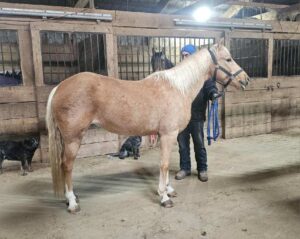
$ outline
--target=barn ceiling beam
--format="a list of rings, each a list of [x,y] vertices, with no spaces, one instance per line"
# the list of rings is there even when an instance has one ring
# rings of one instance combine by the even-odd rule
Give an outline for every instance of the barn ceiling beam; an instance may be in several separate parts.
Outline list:
[[[160,8],[161,9],[164,9],[170,1],[168,0],[161,0],[156,4],[157,10],[156,12],[161,12]]]
[[[76,8],[85,8],[87,6],[91,7],[89,8],[94,8],[94,0],[78,0],[76,4],[75,5]]]
[[[253,18],[263,20],[277,20],[277,11],[273,10],[269,10],[268,12],[252,16],[250,17]]]
[[[169,14],[173,13],[179,10],[197,2],[196,0],[187,1],[173,0],[169,0],[166,4],[161,10],[160,12],[162,13]]]
[[[260,14],[255,15],[250,17],[253,18],[264,20],[276,20],[277,18],[277,14],[276,10],[284,9],[289,5],[283,5],[269,4],[253,2],[251,0],[245,1],[238,1],[228,0],[230,1],[225,1],[224,4],[220,4],[215,8],[219,8],[222,6],[231,6],[221,15],[226,18],[231,18],[236,15],[239,11],[245,7],[250,8],[262,8],[267,9],[268,12]]]
[[[296,3],[298,4],[295,4],[283,9],[280,9],[278,12],[278,16],[279,20],[294,20],[299,21],[300,19],[300,3]]]
[[[285,8],[280,10],[281,13],[286,13],[294,11],[300,11],[300,3],[296,4],[293,5],[289,6],[288,6]]]
[[[222,14],[222,17],[227,18],[231,18],[239,12],[243,7],[243,6],[234,5],[230,7]]]

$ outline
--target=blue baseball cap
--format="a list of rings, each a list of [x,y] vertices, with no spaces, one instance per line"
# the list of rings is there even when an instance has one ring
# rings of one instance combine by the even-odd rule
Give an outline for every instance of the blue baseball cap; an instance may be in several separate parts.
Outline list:
[[[196,51],[196,47],[194,45],[190,44],[186,45],[181,49],[181,54],[186,53],[190,54],[191,55],[195,53]]]

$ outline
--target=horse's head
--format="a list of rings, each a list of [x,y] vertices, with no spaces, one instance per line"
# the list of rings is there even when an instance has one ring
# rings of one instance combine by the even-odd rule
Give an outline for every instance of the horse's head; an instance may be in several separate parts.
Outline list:
[[[167,58],[165,54],[165,49],[163,46],[162,51],[158,52],[156,52],[154,48],[152,48],[152,52],[151,63],[153,72],[158,71],[159,71],[171,68],[174,66],[172,62],[168,59]]]
[[[224,41],[223,38],[220,42],[212,46],[209,50],[209,52],[214,63],[210,69],[212,74],[216,81],[222,85],[226,88],[230,84],[238,89],[241,88],[244,90],[250,80],[250,79],[246,72],[233,60],[229,51],[224,45]]]

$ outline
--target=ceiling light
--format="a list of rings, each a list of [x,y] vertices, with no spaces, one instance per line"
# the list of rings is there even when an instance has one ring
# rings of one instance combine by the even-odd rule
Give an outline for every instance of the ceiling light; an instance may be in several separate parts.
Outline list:
[[[193,16],[196,21],[203,22],[207,21],[212,15],[212,12],[210,8],[205,6],[204,6],[202,7],[201,7],[195,10],[195,13],[194,11]]]

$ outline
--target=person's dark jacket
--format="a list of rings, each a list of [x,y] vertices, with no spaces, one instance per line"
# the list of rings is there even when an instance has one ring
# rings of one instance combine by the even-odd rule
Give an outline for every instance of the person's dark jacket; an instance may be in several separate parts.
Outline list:
[[[212,100],[214,94],[218,94],[218,90],[216,86],[216,82],[211,79],[207,79],[209,80],[206,80],[203,86],[194,100],[192,104],[191,115],[191,120],[189,121],[205,121],[206,119],[206,114],[207,104],[208,100]]]

